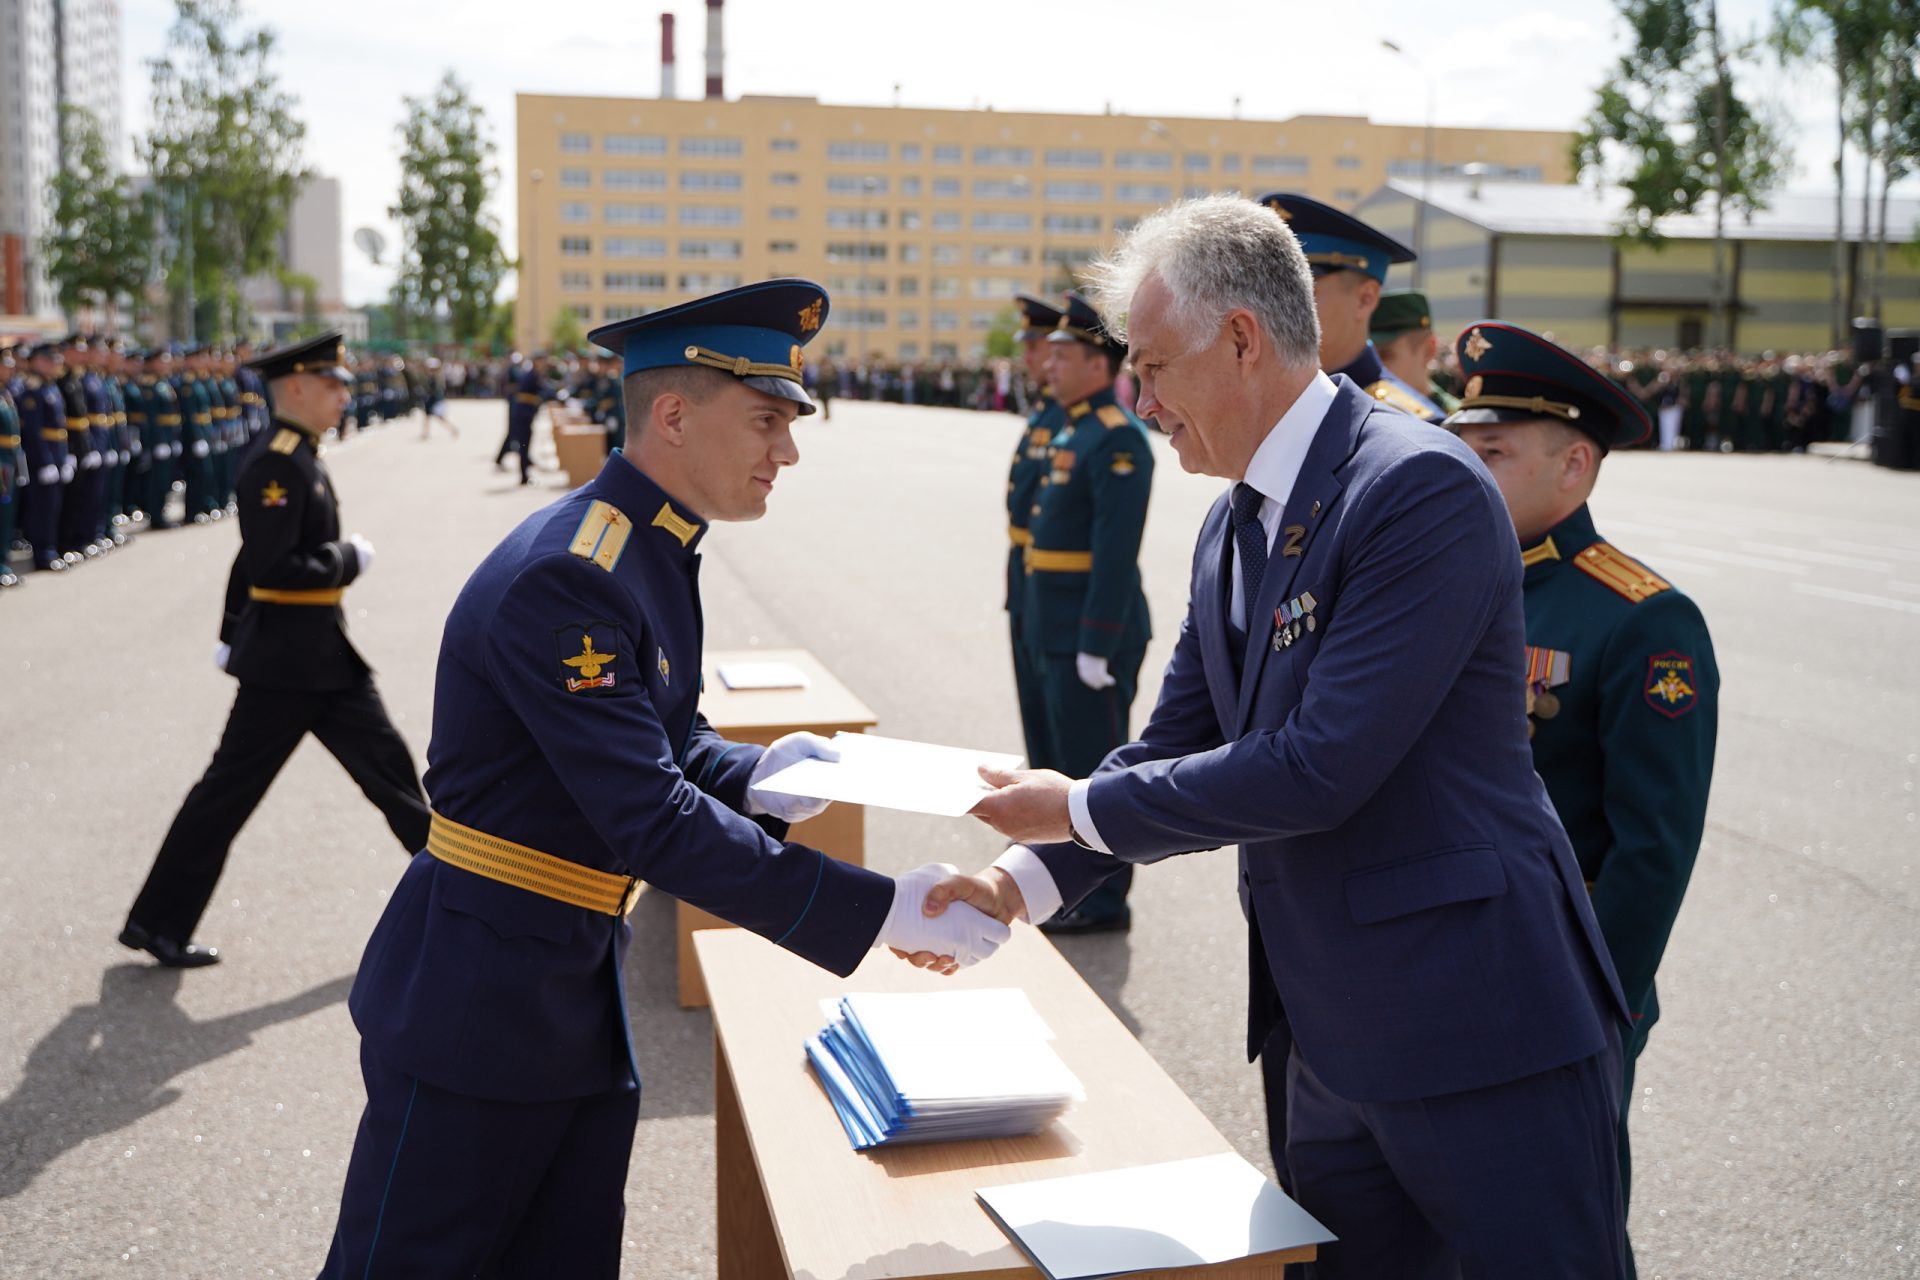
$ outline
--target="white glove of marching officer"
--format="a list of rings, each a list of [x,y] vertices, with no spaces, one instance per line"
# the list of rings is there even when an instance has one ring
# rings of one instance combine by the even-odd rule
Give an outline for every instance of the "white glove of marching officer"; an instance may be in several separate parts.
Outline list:
[[[44,486],[50,486],[59,482],[61,478],[61,470],[58,464],[50,464],[42,465],[34,474],[35,483]]]
[[[363,535],[357,532],[349,535],[347,541],[355,553],[358,561],[358,574],[363,575],[369,572],[375,560],[375,549],[372,543]]]
[[[213,659],[215,667],[224,672],[226,668],[231,655],[231,647],[225,643],[216,643]]]
[[[840,754],[830,741],[814,733],[796,732],[778,739],[767,748],[750,776],[748,794],[748,813],[767,814],[790,824],[814,817],[828,808],[831,802],[827,800],[754,790],[763,780],[800,761],[812,758],[831,762],[839,760]]]
[[[60,480],[64,483],[71,483],[77,471],[77,459],[70,453],[60,464]]]
[[[209,456],[211,452],[210,444],[207,440],[201,439],[193,442],[191,446],[192,457],[205,458]]]
[[[928,917],[922,910],[932,886],[959,872],[952,864],[926,864],[895,879],[894,899],[876,942],[910,956],[919,953],[952,958],[953,966],[929,965],[948,973],[987,958],[1011,936],[1008,926],[964,903],[954,902],[940,916]]]
[[[1110,674],[1108,658],[1084,653],[1078,653],[1076,657],[1076,667],[1078,678],[1088,688],[1097,691],[1116,685],[1116,679]]]

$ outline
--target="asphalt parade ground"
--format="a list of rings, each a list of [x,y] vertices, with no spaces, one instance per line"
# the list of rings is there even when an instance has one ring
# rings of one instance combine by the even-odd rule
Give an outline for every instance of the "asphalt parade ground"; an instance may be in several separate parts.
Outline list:
[[[235,688],[211,661],[236,521],[156,533],[62,578],[32,575],[0,604],[0,1277],[313,1276],[324,1258],[363,1095],[346,996],[365,940],[407,856],[334,760],[309,739],[240,837],[198,938],[221,947],[226,963],[189,974],[155,968],[114,939],[177,806],[212,754]],[[1606,462],[1594,508],[1601,533],[1696,596],[1712,629],[1724,678],[1719,750],[1705,845],[1659,978],[1663,1017],[1639,1066],[1632,1233],[1644,1277],[1915,1276],[1920,1268],[1920,628],[1920,477],[1815,457],[1620,454]],[[798,429],[802,463],[781,477],[765,521],[716,529],[702,545],[708,648],[810,648],[878,713],[880,733],[1017,752],[1021,748],[1002,604],[1005,467],[1020,425],[1010,416],[844,402]],[[367,534],[379,557],[347,596],[351,630],[424,769],[435,659],[448,606],[471,568],[513,524],[564,489],[551,469],[526,489],[490,466],[505,420],[500,402],[454,402],[460,438],[394,423],[327,450],[347,529]],[[1227,851],[1172,860],[1138,875],[1131,934],[1064,941],[1068,957],[1231,1142],[1262,1168],[1267,1164],[1258,1072],[1243,1061],[1246,940]],[[628,991],[645,1088],[627,1195],[625,1276],[702,1277],[714,1270],[711,1022],[675,1004],[671,901],[649,893],[636,912]],[[1193,534],[1222,481],[1185,475],[1161,439],[1142,567],[1155,623],[1134,724],[1144,721],[1184,605]],[[974,869],[1000,847],[980,824],[874,810],[867,815],[868,863],[889,872],[940,859]]]

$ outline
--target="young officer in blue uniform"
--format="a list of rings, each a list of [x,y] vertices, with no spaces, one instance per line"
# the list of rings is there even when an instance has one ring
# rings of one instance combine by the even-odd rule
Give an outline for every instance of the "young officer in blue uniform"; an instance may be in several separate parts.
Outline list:
[[[639,1097],[621,973],[631,933],[625,917],[643,880],[845,976],[880,942],[945,970],[989,954],[1007,931],[978,913],[950,930],[921,913],[938,866],[894,880],[783,839],[787,826],[826,805],[752,790],[756,779],[831,748],[813,735],[793,734],[767,748],[724,742],[699,714],[702,631],[698,546],[713,521],[758,519],[781,469],[798,460],[791,424],[813,407],[801,386],[802,348],[826,318],[826,293],[808,281],[776,279],[597,329],[592,339],[623,354],[633,450],[610,456],[595,479],[522,523],[476,569],[451,610],[439,661],[427,782],[434,814],[427,846],[404,875],[369,943],[349,1003],[360,1032],[367,1097],[325,1277],[614,1277],[619,1269],[625,1180]]]
[[[1109,753],[1131,738],[1129,716],[1151,627],[1137,564],[1151,486],[1154,456],[1145,428],[1113,398],[1112,383],[1126,355],[1125,344],[1109,332],[1091,304],[1069,292],[1062,315],[1049,339],[1048,379],[1063,407],[1064,424],[1047,449],[1047,474],[1042,475],[1032,511],[1026,569],[1025,631],[1030,664],[1039,677],[1050,758],[1029,767],[1054,769],[1073,778],[1086,778]],[[1129,865],[1074,907],[1041,926],[1054,934],[1126,930],[1131,922],[1126,900],[1132,872]]]
[[[1436,423],[1445,415],[1423,388],[1414,387],[1385,367],[1368,335],[1390,265],[1415,262],[1415,252],[1349,214],[1302,195],[1280,192],[1261,197],[1260,202],[1278,214],[1295,235],[1305,253],[1314,278],[1316,309],[1321,323],[1322,370],[1331,376],[1342,373],[1375,399],[1412,416]]]
[[[1051,767],[1054,756],[1040,677],[1023,640],[1026,550],[1031,543],[1030,521],[1042,477],[1048,473],[1048,448],[1064,423],[1065,414],[1046,382],[1047,339],[1057,327],[1062,312],[1040,299],[1021,294],[1014,299],[1024,324],[1019,333],[1027,378],[1040,389],[1014,451],[1007,484],[1008,546],[1006,599],[1018,706],[1021,717],[1027,758],[1031,767]]]
[[[517,451],[519,456],[520,484],[531,484],[531,441],[534,420],[541,406],[555,397],[556,392],[549,375],[552,363],[545,353],[537,353],[515,380],[508,404],[509,414],[507,434],[495,459],[496,468],[501,467],[508,451]]]
[[[72,454],[65,399],[58,385],[64,363],[59,344],[47,342],[29,350],[26,371],[16,405],[21,417],[21,441],[26,459],[21,525],[31,546],[34,564],[37,570],[60,572],[69,566],[57,547],[65,487],[77,472]]]
[[[0,343],[0,588],[16,586],[18,579],[11,569],[10,561],[19,505],[18,500],[25,464],[24,455],[21,450],[21,421],[13,396],[17,384],[10,343]]]
[[[1624,1085],[1617,1140],[1624,1192],[1631,1177],[1627,1129],[1635,1063],[1660,1012],[1653,979],[1684,896],[1704,828],[1717,734],[1718,671],[1710,636],[1698,606],[1662,577],[1600,538],[1586,504],[1608,450],[1643,442],[1653,424],[1642,405],[1570,352],[1516,326],[1485,320],[1464,332],[1456,345],[1464,383],[1461,407],[1446,422],[1483,458],[1503,493],[1521,542],[1528,665],[1527,703],[1533,760],[1572,844],[1632,1014],[1624,1039]]]

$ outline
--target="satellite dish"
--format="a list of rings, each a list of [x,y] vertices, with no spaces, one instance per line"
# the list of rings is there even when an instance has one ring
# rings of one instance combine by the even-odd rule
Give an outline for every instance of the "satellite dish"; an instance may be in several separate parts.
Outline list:
[[[353,232],[353,243],[366,254],[374,265],[380,265],[382,255],[386,246],[385,237],[373,227],[362,227]]]

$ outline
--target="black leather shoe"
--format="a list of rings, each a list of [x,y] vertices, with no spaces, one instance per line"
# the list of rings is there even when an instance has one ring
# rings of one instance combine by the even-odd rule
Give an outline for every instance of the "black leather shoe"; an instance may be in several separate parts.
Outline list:
[[[1131,919],[1130,907],[1123,904],[1117,912],[1095,915],[1076,909],[1059,913],[1039,925],[1042,932],[1053,935],[1077,935],[1129,931]]]
[[[117,939],[124,947],[149,952],[162,967],[179,968],[194,968],[210,966],[219,963],[221,958],[217,948],[201,946],[190,942],[184,944],[154,935],[143,927],[129,922]]]

